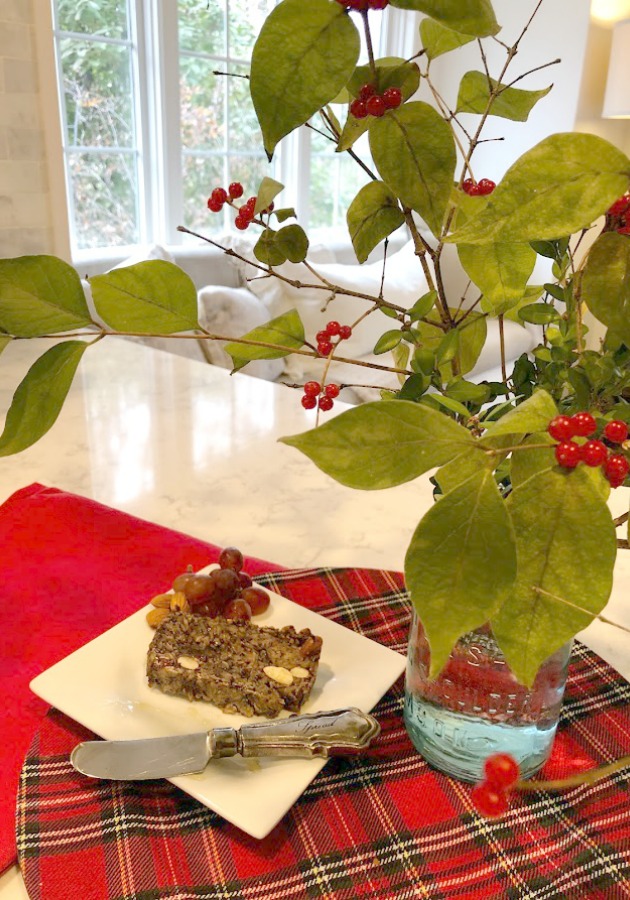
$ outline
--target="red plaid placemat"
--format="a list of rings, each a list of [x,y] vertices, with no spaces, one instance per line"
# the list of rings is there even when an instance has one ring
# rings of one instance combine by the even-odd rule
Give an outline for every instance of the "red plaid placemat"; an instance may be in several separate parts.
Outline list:
[[[282,822],[262,842],[251,838],[165,781],[124,783],[91,782],[76,774],[67,761],[71,749],[90,734],[57,712],[50,712],[33,742],[23,769],[18,801],[17,838],[20,863],[31,900],[213,900],[363,900],[377,894],[380,900],[495,898],[542,900],[630,898],[630,838],[628,773],[561,794],[519,795],[506,816],[497,822],[478,817],[470,804],[470,787],[431,770],[413,748],[402,725],[402,678],[385,696],[375,711],[382,725],[382,735],[363,758],[330,760]],[[600,659],[578,643],[573,656],[562,722],[552,758],[544,773],[555,776],[608,761],[630,751],[630,685]],[[257,579],[272,589],[395,649],[404,650],[408,624],[408,605],[400,575],[373,570],[296,570]]]

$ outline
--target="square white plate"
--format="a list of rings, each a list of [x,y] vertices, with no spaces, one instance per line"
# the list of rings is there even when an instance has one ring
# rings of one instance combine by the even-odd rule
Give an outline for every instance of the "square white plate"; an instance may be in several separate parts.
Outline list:
[[[148,686],[145,671],[147,650],[154,632],[146,623],[147,606],[37,676],[30,684],[31,690],[47,702],[105,739],[136,739],[197,732],[216,727],[236,727],[255,720],[226,714],[209,704],[168,696]],[[270,591],[271,604],[267,612],[253,619],[257,624],[279,626],[292,624],[297,630],[307,628],[324,639],[316,683],[302,713],[356,706],[368,713],[405,669],[405,657]],[[172,778],[171,782],[256,839],[265,837],[291,807],[325,764],[325,760],[250,759],[234,758],[211,761],[203,773]]]

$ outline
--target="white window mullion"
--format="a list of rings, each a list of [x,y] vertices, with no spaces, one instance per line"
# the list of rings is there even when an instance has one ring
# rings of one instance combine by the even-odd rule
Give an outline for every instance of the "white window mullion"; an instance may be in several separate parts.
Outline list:
[[[178,27],[177,3],[158,0],[135,0],[144,6],[146,41],[146,76],[148,100],[147,157],[151,159],[151,169],[148,181],[148,196],[147,209],[152,224],[150,230],[152,240],[164,243],[179,243],[181,239],[176,229],[182,220],[183,201],[181,140],[180,135],[180,109]]]

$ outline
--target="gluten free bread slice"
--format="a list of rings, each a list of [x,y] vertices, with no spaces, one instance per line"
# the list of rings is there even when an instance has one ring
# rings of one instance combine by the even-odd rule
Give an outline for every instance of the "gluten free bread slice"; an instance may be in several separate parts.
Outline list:
[[[147,662],[148,684],[168,694],[210,702],[226,712],[275,717],[282,709],[298,712],[311,692],[317,672],[323,640],[306,629],[297,632],[291,625],[280,628],[256,625],[246,622],[204,617],[188,613],[172,613],[158,626],[149,648]]]

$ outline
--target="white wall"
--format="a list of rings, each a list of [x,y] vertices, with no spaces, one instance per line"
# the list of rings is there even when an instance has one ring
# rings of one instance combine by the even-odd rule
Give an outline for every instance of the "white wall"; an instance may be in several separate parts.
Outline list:
[[[553,90],[535,106],[526,123],[517,123],[496,117],[490,118],[483,137],[505,137],[504,141],[481,144],[473,158],[473,168],[476,179],[486,177],[498,181],[512,162],[527,150],[551,133],[574,130],[589,26],[590,0],[543,0],[542,5],[519,46],[519,50],[508,70],[505,83],[509,83],[526,72],[560,57],[561,63],[538,71],[518,82],[515,87],[537,91],[553,83]],[[459,83],[465,71],[481,69],[478,45],[474,42],[458,50],[436,59],[431,67],[431,73],[451,109],[455,108]],[[526,3],[509,0],[493,0],[493,6],[502,30],[498,36],[506,44],[513,45],[535,6],[534,2]],[[496,42],[484,41],[491,75],[496,78],[505,60],[505,50]],[[467,114],[462,116],[462,122],[468,130],[473,130],[480,117]]]

